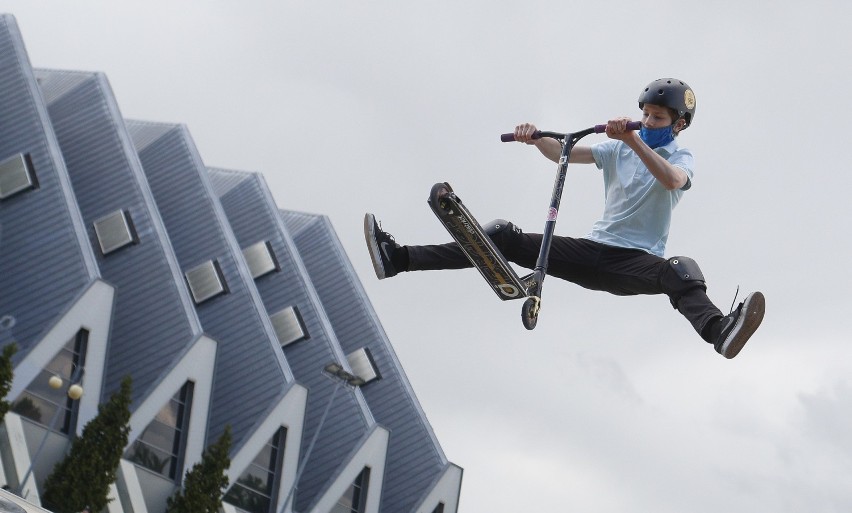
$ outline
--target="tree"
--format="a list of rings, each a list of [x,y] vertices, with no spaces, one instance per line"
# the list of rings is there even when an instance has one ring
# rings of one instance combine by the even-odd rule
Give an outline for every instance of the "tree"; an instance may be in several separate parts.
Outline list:
[[[218,513],[221,506],[223,493],[229,483],[228,477],[224,472],[230,467],[231,427],[226,425],[225,431],[214,444],[208,447],[205,451],[200,462],[195,464],[185,475],[183,491],[179,490],[167,501],[167,513]]]
[[[67,456],[55,466],[53,471],[45,482],[42,500],[46,507],[57,513],[76,513],[88,506],[91,511],[102,511],[108,504],[109,485],[115,482],[117,470],[124,450],[128,443],[130,429],[129,425],[132,382],[130,376],[126,376],[121,383],[120,389],[113,394],[108,401],[99,406],[97,415],[84,428],[80,437],[75,439]]]
[[[13,342],[4,347],[0,359],[0,422],[2,422],[11,405],[5,398],[11,389],[14,373],[12,361],[12,357],[17,351],[17,345]]]

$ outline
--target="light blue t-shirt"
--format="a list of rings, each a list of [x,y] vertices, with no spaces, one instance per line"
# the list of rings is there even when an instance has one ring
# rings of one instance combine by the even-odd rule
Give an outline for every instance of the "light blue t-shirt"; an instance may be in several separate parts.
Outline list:
[[[613,246],[643,250],[661,257],[664,255],[673,210],[686,190],[690,188],[692,183],[694,159],[691,151],[678,147],[676,140],[654,150],[672,164],[684,170],[689,179],[682,189],[669,191],[657,181],[634,151],[621,141],[609,140],[591,146],[592,152],[597,167],[603,171],[605,190],[605,206],[602,218],[595,223],[587,239]]]

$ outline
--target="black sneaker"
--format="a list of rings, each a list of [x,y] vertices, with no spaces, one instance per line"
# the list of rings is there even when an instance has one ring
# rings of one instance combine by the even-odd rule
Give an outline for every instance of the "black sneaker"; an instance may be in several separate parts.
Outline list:
[[[364,219],[364,234],[367,245],[377,277],[381,280],[386,278],[395,276],[398,272],[392,264],[392,257],[394,252],[401,247],[396,243],[392,235],[382,230],[374,215],[367,212]]]
[[[762,322],[765,310],[765,298],[761,292],[755,292],[747,296],[734,311],[721,319],[721,330],[714,344],[716,351],[729,359],[734,358],[740,351]]]

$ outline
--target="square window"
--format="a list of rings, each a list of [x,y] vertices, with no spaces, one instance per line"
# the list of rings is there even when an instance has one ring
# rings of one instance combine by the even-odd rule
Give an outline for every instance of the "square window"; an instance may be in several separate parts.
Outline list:
[[[267,241],[261,241],[242,250],[245,259],[252,274],[252,278],[256,279],[271,272],[280,270],[279,265],[272,249],[271,244]]]
[[[221,294],[226,293],[227,289],[223,275],[218,263],[214,260],[209,260],[186,272],[185,276],[194,300],[197,305]]]
[[[28,154],[17,154],[0,162],[0,199],[5,199],[15,194],[30,189],[38,188],[38,183],[32,161]]]
[[[303,320],[297,307],[291,306],[280,311],[270,315],[271,320],[280,344],[283,347],[303,339],[308,339],[309,335],[306,328]]]
[[[347,355],[347,361],[354,374],[364,380],[365,384],[375,380],[382,379],[371,353],[368,348],[364,347],[353,352]]]
[[[139,242],[131,219],[128,212],[122,210],[118,210],[93,222],[102,254],[106,255],[116,250],[131,244]]]

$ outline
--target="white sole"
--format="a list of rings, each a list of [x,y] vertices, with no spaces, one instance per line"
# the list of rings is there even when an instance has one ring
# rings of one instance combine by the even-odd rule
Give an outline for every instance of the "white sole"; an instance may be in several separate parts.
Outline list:
[[[380,249],[376,243],[374,227],[375,228],[376,224],[374,215],[367,213],[364,219],[364,232],[365,238],[372,262],[377,278],[381,280],[386,278],[385,270],[382,264]]]
[[[726,358],[731,359],[737,356],[749,339],[761,324],[765,313],[765,298],[761,292],[755,292],[747,297],[743,305],[741,314],[737,321],[735,326],[722,346],[722,353]]]

